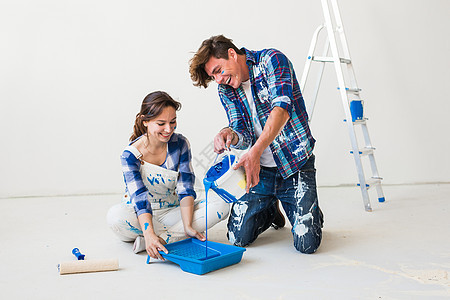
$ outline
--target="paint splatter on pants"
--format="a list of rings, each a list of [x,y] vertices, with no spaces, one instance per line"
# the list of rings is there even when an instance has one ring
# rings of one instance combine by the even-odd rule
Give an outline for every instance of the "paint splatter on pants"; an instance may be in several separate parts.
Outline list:
[[[262,167],[260,173],[260,181],[257,186],[253,187],[250,192],[233,204],[228,222],[228,240],[235,245],[244,247],[255,241],[259,234],[269,228],[274,220],[277,210],[276,201],[279,199],[292,227],[294,247],[302,253],[314,253],[320,245],[322,237],[323,215],[318,202],[316,184],[315,155],[308,159],[299,172],[284,180],[276,168]]]
[[[116,235],[123,241],[134,241],[136,237],[143,234],[132,204],[126,201],[122,201],[121,203],[117,204],[110,208],[107,214],[107,221],[109,226]],[[181,210],[179,206],[176,207],[153,209],[153,213],[152,220],[155,233],[168,243],[171,243],[186,238],[181,217]],[[210,228],[226,218],[229,213],[229,204],[220,199],[218,196],[208,195],[208,226],[205,220],[206,213],[204,197],[201,201],[196,201],[194,207],[194,211],[192,223],[193,228],[200,232],[205,232],[206,227]]]

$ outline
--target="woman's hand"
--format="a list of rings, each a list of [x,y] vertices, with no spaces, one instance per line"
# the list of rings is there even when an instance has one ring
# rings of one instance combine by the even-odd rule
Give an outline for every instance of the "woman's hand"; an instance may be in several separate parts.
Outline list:
[[[191,226],[186,226],[185,228],[185,232],[186,236],[198,239],[198,240],[205,241],[206,239],[206,237],[202,234],[197,231]]]
[[[186,236],[191,237],[198,239],[202,241],[205,241],[206,239],[202,234],[197,231],[192,227],[192,223],[194,212],[194,199],[192,196],[188,196],[183,198],[180,202],[181,215],[184,229]]]
[[[155,234],[153,227],[152,219],[152,215],[149,213],[144,213],[138,216],[138,220],[143,231],[144,238],[145,240],[146,250],[149,256],[156,259],[165,260],[158,251],[164,251],[167,255],[168,251],[163,245],[166,244],[164,240]]]
[[[167,255],[168,251],[164,246],[165,242],[164,240],[153,233],[149,233],[144,235],[146,247],[146,250],[149,256],[155,259],[165,260],[158,251],[164,251]]]

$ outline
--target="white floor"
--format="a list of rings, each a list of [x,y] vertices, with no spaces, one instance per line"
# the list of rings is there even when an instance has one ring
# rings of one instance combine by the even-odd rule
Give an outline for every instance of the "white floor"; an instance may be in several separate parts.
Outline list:
[[[450,299],[450,217],[450,184],[429,184],[424,185],[384,186],[387,202],[378,204],[371,193],[373,212],[365,212],[358,189],[353,187],[319,188],[319,200],[325,215],[325,224],[322,245],[316,254],[306,255],[296,252],[292,245],[290,226],[278,230],[270,229],[261,235],[253,245],[247,248],[241,263],[200,276],[184,272],[175,264],[168,262],[156,262],[146,265],[146,254],[134,255],[129,244],[118,241],[106,226],[105,215],[108,208],[119,200],[119,195],[0,199],[0,299],[231,299]],[[70,250],[77,246],[88,259],[119,258],[120,267],[119,271],[66,275],[60,275],[56,267],[59,262],[75,260]],[[210,240],[227,243],[223,222],[208,232]]]

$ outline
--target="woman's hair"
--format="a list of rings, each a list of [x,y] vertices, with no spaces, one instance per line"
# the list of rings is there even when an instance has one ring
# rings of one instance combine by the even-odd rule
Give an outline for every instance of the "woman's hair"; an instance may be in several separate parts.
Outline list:
[[[211,57],[228,59],[228,50],[231,48],[235,50],[237,54],[243,55],[245,53],[239,49],[233,44],[231,39],[229,39],[222,35],[217,35],[203,41],[200,47],[194,55],[190,62],[190,75],[194,86],[195,86],[207,88],[209,82],[215,80],[205,72],[205,65]]]
[[[149,121],[153,119],[158,116],[162,112],[164,108],[169,107],[173,107],[177,112],[181,107],[181,103],[177,102],[165,92],[161,91],[156,91],[147,95],[144,99],[142,103],[140,112],[136,116],[133,132],[130,138],[130,142],[134,140],[142,135],[147,133],[147,130],[143,123],[145,121]]]

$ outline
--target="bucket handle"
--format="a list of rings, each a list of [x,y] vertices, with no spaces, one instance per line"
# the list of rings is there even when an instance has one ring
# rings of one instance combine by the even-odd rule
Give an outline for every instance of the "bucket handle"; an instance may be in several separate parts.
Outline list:
[[[229,168],[230,171],[231,169],[231,162],[230,153],[233,151],[230,149],[228,150],[226,150],[222,153],[225,153],[226,156],[228,156]],[[223,154],[221,153],[219,154],[217,154],[212,164],[212,165],[216,165],[215,164],[219,156]]]

